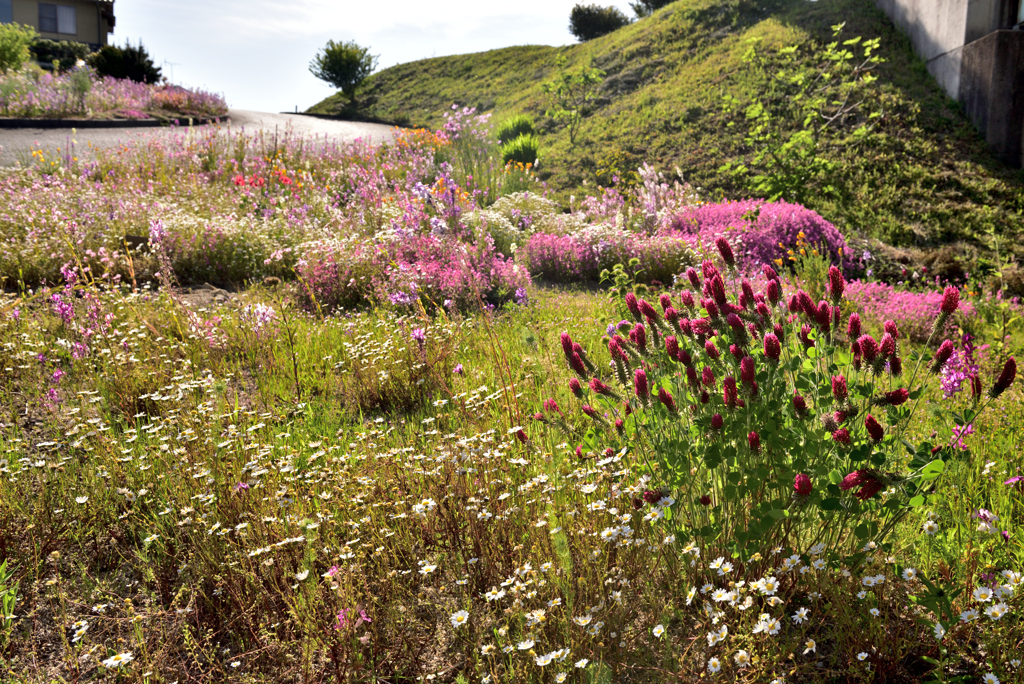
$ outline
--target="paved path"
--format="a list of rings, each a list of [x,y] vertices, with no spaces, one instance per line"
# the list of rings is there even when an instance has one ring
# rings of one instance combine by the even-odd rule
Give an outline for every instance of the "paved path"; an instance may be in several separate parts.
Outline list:
[[[386,125],[320,119],[301,115],[268,113],[243,110],[229,110],[230,124],[225,125],[234,130],[244,129],[248,133],[261,128],[269,133],[283,134],[290,129],[294,134],[304,136],[327,136],[350,140],[360,138],[381,141],[391,139],[391,127]],[[12,166],[29,162],[32,149],[55,151],[66,146],[72,134],[71,129],[48,129],[26,128],[22,129],[0,129],[0,166]],[[180,130],[168,127],[155,128],[120,128],[80,129],[74,136],[76,143],[76,153],[81,157],[89,152],[87,142],[97,147],[109,147],[141,138],[156,136],[169,136]]]

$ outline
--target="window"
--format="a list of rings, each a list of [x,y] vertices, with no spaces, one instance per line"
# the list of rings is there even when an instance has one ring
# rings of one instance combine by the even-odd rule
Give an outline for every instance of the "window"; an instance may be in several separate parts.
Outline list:
[[[13,13],[12,0],[0,0],[0,23],[13,23]]]
[[[77,34],[77,24],[76,7],[39,3],[39,32],[57,33],[73,35]]]

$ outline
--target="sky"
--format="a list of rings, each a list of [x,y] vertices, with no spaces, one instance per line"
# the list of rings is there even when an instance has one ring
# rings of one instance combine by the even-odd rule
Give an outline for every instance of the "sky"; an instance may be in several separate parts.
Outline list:
[[[316,79],[308,70],[309,62],[330,38],[337,42],[354,40],[379,56],[378,69],[424,58],[481,51],[516,45],[567,45],[576,41],[568,31],[568,16],[577,0],[518,0],[498,2],[491,0],[451,0],[439,3],[405,0],[383,2],[312,0],[118,0],[115,5],[116,27],[110,39],[117,45],[141,40],[157,66],[177,84],[223,94],[231,108],[275,112],[303,110],[335,92],[333,88]],[[627,0],[612,3],[632,17]]]

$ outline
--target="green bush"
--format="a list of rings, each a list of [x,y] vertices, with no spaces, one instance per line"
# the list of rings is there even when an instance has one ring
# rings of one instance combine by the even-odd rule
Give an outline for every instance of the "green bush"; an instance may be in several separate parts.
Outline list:
[[[376,68],[378,57],[369,54],[368,48],[362,47],[353,41],[338,43],[330,39],[324,49],[317,54],[310,63],[310,71],[316,77],[339,89],[349,100],[353,99],[357,88]]]
[[[12,23],[10,24],[0,24],[0,73],[5,73],[9,70],[17,70],[31,59],[29,47],[37,35],[33,27]]]
[[[497,133],[498,140],[507,142],[513,140],[523,134],[531,134],[535,133],[534,122],[530,116],[523,114],[516,114],[506,119],[498,126]]]
[[[630,2],[630,6],[639,19],[648,16],[669,4],[675,0],[638,0],[635,2]]]
[[[588,5],[576,4],[571,11],[569,30],[579,41],[584,42],[596,38],[628,25],[630,21],[626,15],[614,6],[602,7],[595,4]]]
[[[161,79],[161,69],[155,66],[150,56],[140,41],[136,47],[127,42],[123,48],[109,45],[90,56],[89,62],[96,70],[99,75],[153,84]]]
[[[526,134],[521,134],[512,140],[501,146],[502,159],[505,164],[512,162],[517,162],[523,164],[534,164],[537,159],[537,155],[539,147],[539,142],[537,136],[531,133]]]
[[[58,69],[62,72],[69,70],[74,67],[79,60],[86,60],[90,53],[87,45],[73,41],[56,41],[40,38],[32,43],[29,49],[37,62],[48,69],[54,62],[58,62]]]

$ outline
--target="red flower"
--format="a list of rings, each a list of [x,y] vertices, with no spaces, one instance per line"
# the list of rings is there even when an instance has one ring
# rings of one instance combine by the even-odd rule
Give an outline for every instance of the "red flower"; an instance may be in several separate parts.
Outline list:
[[[754,385],[756,378],[756,372],[754,360],[751,356],[744,356],[740,363],[740,375],[742,383],[749,385]]]
[[[677,408],[673,396],[663,388],[660,388],[658,394],[658,400],[672,413],[677,413]]]
[[[832,392],[837,402],[844,402],[848,397],[848,390],[846,378],[842,375],[837,375],[832,377]]]
[[[764,353],[766,357],[774,361],[778,361],[780,359],[781,351],[781,347],[779,339],[774,333],[770,332],[764,336]]]
[[[571,336],[566,332],[562,332],[560,336],[561,345],[563,350],[563,352],[567,359],[570,357],[573,352],[573,342]]]
[[[755,431],[751,431],[748,435],[748,444],[752,452],[759,455],[761,449],[760,438],[759,434]]]
[[[849,318],[847,334],[850,340],[855,340],[861,336],[861,320],[859,314],[855,313],[852,313]]]
[[[712,417],[711,421],[711,425],[712,429],[717,431],[722,429],[724,422],[723,418],[721,414],[716,413]]]
[[[583,392],[582,387],[578,379],[572,377],[569,381],[569,387],[572,393],[578,398],[583,398]]]
[[[829,291],[830,297],[834,303],[838,304],[842,297],[845,290],[845,282],[841,271],[833,265],[829,267],[828,275],[829,285]]]
[[[797,474],[795,478],[794,489],[799,496],[808,496],[812,490],[812,484],[808,475],[804,474]]]
[[[1016,375],[1016,363],[1014,358],[1010,357],[1006,361],[1002,370],[989,392],[990,396],[994,398],[999,396],[1014,383]]]
[[[850,445],[850,434],[848,429],[844,428],[841,428],[832,433],[832,437],[835,442],[840,443],[844,445]]]
[[[645,371],[642,369],[636,369],[634,377],[634,387],[636,396],[645,402],[649,396],[648,380]]]
[[[641,313],[636,296],[631,292],[626,294],[625,299],[625,303],[628,309],[635,319],[639,319],[641,317]]]
[[[718,237],[716,240],[716,245],[725,263],[730,267],[735,267],[735,258],[732,250],[727,240],[723,237]]]
[[[865,419],[865,426],[872,440],[879,443],[884,437],[884,428],[870,413]]]
[[[728,408],[735,408],[738,396],[736,380],[731,376],[726,376],[723,381],[723,401]]]
[[[958,309],[960,294],[958,289],[954,286],[947,286],[944,291],[940,308],[941,312],[948,315],[953,313]]]
[[[589,383],[589,386],[591,390],[598,394],[607,395],[612,395],[611,389],[608,385],[596,378],[592,378]]]
[[[903,404],[909,399],[909,393],[907,389],[903,388],[902,388],[885,393],[885,402],[891,405],[896,406]]]

